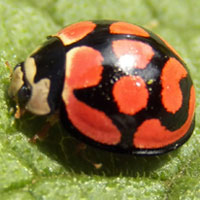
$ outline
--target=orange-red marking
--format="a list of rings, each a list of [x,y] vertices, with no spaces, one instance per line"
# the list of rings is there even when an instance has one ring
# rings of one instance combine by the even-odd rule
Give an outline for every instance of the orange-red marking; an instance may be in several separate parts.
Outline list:
[[[125,114],[133,115],[142,109],[146,107],[148,100],[149,95],[147,90],[146,85],[144,81],[141,77],[137,76],[125,76],[116,82],[113,88],[113,94],[114,98],[117,103],[120,112],[121,112]]]
[[[68,45],[72,43],[76,42],[83,38],[94,30],[96,26],[96,24],[90,21],[84,21],[82,22],[76,23],[69,26],[68,26],[60,31],[56,34],[53,36],[56,36],[60,38],[64,44],[64,45]]]
[[[187,72],[180,62],[179,62],[174,58],[170,58],[165,65],[162,71],[161,75],[162,93],[161,91],[162,101],[163,105],[167,111],[173,113],[177,112],[180,108],[182,104],[183,97],[182,92],[180,86],[180,80],[187,76]]]
[[[142,42],[138,41],[132,41],[125,39],[121,40],[118,40],[113,42],[112,47],[113,45],[113,50],[116,55],[119,59],[118,63],[121,68],[126,72],[126,70],[128,70],[132,68],[144,69],[150,61],[154,55],[154,53],[152,47]]]
[[[181,138],[186,134],[190,127],[194,116],[195,102],[195,93],[194,86],[192,86],[190,92],[189,109],[188,113],[188,117],[184,124],[178,129],[174,131],[170,131],[165,128],[167,127],[162,126],[159,120],[160,119],[150,119],[143,122],[134,135],[133,141],[133,145],[137,148],[153,149],[158,148],[162,148],[175,142]]]
[[[82,47],[78,47],[71,50],[67,53],[66,58],[67,63],[66,66],[66,74],[64,88],[62,95],[63,99],[65,103],[67,113],[70,120],[75,127],[84,135],[99,143],[110,145],[114,145],[120,142],[121,136],[120,132],[117,128],[112,122],[110,118],[103,112],[93,108],[80,101],[75,97],[73,93],[74,89],[78,89],[85,88],[97,85],[100,81],[102,77],[101,76],[103,69],[102,63],[103,59],[102,55],[96,50],[89,47],[84,46]]]
[[[103,70],[103,68],[102,64],[103,58],[100,52],[90,47],[84,46],[80,47],[78,47],[74,48],[67,53],[66,58],[67,63],[66,65],[66,69],[67,83],[64,85],[68,85],[69,87],[78,89],[79,88],[84,88],[92,86],[97,85],[101,79],[101,74]]]
[[[111,24],[110,29],[110,33],[113,34],[130,34],[142,37],[149,37],[148,31],[147,33],[143,28],[139,27],[139,26],[124,22],[114,22],[116,23]]]
[[[120,142],[121,136],[120,132],[112,122],[111,119],[106,116],[104,112],[99,111],[95,109],[76,99],[74,95],[72,94],[71,94],[68,101],[69,101],[68,105],[66,107],[68,114],[68,116],[73,125],[83,134],[93,140],[100,143],[110,145],[115,145]]]

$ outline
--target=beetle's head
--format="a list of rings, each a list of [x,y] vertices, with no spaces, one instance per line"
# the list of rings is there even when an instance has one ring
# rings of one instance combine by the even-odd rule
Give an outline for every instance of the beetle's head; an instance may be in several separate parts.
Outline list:
[[[34,79],[36,75],[37,71],[37,68],[34,57],[28,57],[25,62],[19,63],[21,64],[16,65],[12,74],[12,78],[9,90],[8,91],[9,96],[15,100],[17,104],[20,108],[21,109],[25,110],[37,115],[44,115],[49,113],[50,112],[50,108],[47,100],[49,91],[50,83],[49,79],[42,79],[36,83],[35,83]]]
[[[20,63],[15,67],[13,72],[12,75],[11,83],[9,88],[8,93],[11,98],[15,100],[20,107],[21,108],[25,108],[25,107],[27,103],[30,98],[31,92],[31,88],[30,83],[29,85],[27,81],[25,81],[24,76],[24,62]]]

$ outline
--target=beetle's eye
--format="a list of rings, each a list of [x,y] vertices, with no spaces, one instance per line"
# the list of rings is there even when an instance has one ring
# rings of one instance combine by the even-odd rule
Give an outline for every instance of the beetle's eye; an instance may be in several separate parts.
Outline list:
[[[28,101],[31,95],[31,90],[27,85],[23,85],[19,91],[18,94],[18,102],[20,106],[25,106],[25,105]]]

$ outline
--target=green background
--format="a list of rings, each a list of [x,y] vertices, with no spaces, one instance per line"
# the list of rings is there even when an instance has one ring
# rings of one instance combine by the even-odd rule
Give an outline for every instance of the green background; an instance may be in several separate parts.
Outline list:
[[[42,127],[43,119],[38,119],[28,115],[20,120],[14,120],[14,103],[6,96],[10,80],[10,73],[4,62],[8,61],[13,68],[16,63],[24,60],[36,47],[44,41],[46,36],[56,32],[66,25],[80,20],[97,19],[112,19],[126,21],[142,25],[159,34],[175,47],[187,64],[193,78],[196,89],[197,99],[199,99],[200,49],[200,1],[196,0],[101,0],[26,0],[0,0],[0,128],[0,200],[24,200],[46,200],[68,199],[72,200],[81,199],[102,200],[118,199],[122,200],[133,199],[200,199],[200,156],[199,113],[199,100],[197,100],[196,112],[196,127],[194,133],[189,141],[179,149],[166,155],[155,157],[138,157],[108,153],[89,147],[82,153],[77,150],[80,143],[71,137],[64,131],[58,122],[50,131],[50,135],[45,141],[32,144],[28,140]],[[102,168],[96,169],[92,163],[102,163]]]

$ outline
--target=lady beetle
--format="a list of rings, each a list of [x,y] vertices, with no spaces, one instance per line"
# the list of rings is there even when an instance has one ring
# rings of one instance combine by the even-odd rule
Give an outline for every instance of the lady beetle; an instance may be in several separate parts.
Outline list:
[[[74,136],[89,144],[114,152],[127,153],[138,155],[158,155],[175,149],[187,141],[194,129],[195,91],[188,69],[176,51],[163,39],[142,27],[124,22],[112,21],[84,21],[66,27],[54,35],[50,36],[43,46],[32,53],[26,60],[15,67],[9,92],[10,96],[14,97],[19,107],[37,115],[51,115],[59,111],[63,126]]]

